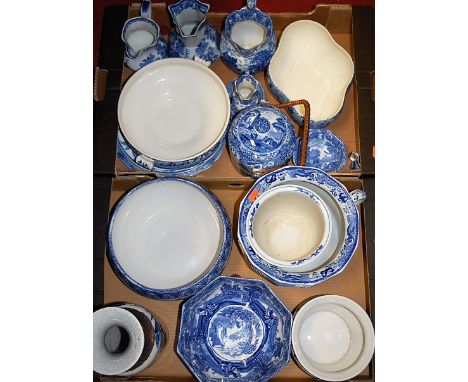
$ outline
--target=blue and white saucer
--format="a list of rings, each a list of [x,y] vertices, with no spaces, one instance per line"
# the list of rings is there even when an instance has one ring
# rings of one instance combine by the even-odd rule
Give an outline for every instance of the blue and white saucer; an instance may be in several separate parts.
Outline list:
[[[177,353],[198,381],[204,382],[213,381],[245,381],[266,382],[282,369],[289,362],[290,356],[292,317],[291,313],[267,285],[261,280],[228,277],[220,276],[183,304],[181,316],[179,337],[177,345]]]
[[[307,148],[306,166],[314,167],[327,172],[337,172],[346,164],[346,148],[343,142],[329,130],[325,128],[322,129],[313,129],[309,130],[309,136]],[[295,165],[299,165],[300,160],[299,156],[301,148],[302,138],[298,137],[296,140],[293,152],[293,162]]]
[[[310,167],[288,166],[265,175],[257,180],[241,202],[240,206],[238,228],[238,240],[242,249],[254,270],[261,274],[276,285],[298,287],[311,287],[332,277],[343,271],[351,259],[357,247],[359,239],[359,214],[352,196],[361,194],[353,191],[351,195],[341,183],[321,170]],[[247,218],[250,207],[262,193],[278,185],[295,184],[309,188],[318,194],[324,201],[330,210],[332,220],[342,234],[341,239],[334,253],[327,263],[312,271],[301,273],[294,273],[281,270],[278,266],[268,263],[257,254],[249,244],[247,232]]]
[[[128,145],[119,129],[118,133],[117,146],[117,155],[122,162],[131,170],[144,171],[151,171],[160,176],[194,176],[201,172],[206,170],[212,166],[220,157],[225,146],[225,138],[221,139],[216,150],[215,150],[211,156],[201,163],[192,167],[181,170],[156,168],[153,164],[146,161]]]

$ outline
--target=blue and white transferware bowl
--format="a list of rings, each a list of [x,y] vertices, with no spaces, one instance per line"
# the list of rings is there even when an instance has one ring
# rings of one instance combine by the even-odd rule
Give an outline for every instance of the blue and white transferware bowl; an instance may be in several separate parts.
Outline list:
[[[140,12],[141,16],[130,19],[126,21],[122,30],[121,37],[126,46],[125,50],[124,61],[125,65],[135,71],[150,63],[167,57],[167,48],[165,40],[160,35],[160,27],[151,18],[151,1],[144,0],[141,5]]]
[[[243,74],[227,84],[227,91],[230,99],[231,111],[231,119],[240,111],[246,108],[257,104],[265,99],[264,89],[260,83],[250,74]]]
[[[221,276],[207,286],[183,304],[180,323],[179,338],[177,344],[177,353],[198,381],[204,382],[213,381],[251,381],[264,382],[269,380],[288,363],[290,356],[291,330],[292,317],[290,312],[268,286],[261,280],[235,278]]]
[[[125,303],[116,305],[131,312],[138,318],[140,322],[147,321],[147,323],[144,328],[145,340],[145,345],[143,349],[142,355],[133,368],[126,372],[119,374],[121,376],[130,376],[138,373],[144,370],[153,364],[165,344],[165,335],[163,330],[157,319],[153,315],[151,312],[142,306],[130,303]]]
[[[294,184],[286,184],[273,187],[259,195],[249,209],[246,222],[247,226],[247,240],[257,254],[264,260],[288,272],[305,272],[310,271],[324,264],[333,254],[338,244],[339,239],[336,227],[333,226],[330,212],[322,198],[315,192],[303,186]]]
[[[228,215],[218,199],[209,190],[194,182],[184,178],[158,178],[141,184],[126,193],[113,210],[108,233],[108,255],[110,263],[118,277],[132,290],[144,296],[157,299],[182,299],[192,295],[205,286],[222,272],[231,250],[232,244],[231,224]]]
[[[365,200],[365,193],[360,190],[354,190],[350,194],[341,183],[321,170],[309,167],[288,166],[265,175],[257,180],[241,202],[240,207],[238,229],[238,237],[240,246],[254,270],[261,274],[276,285],[300,287],[311,287],[332,277],[343,271],[349,262],[357,247],[359,236],[359,215],[356,205]],[[330,218],[333,226],[340,238],[339,242],[333,254],[326,263],[310,272],[296,273],[285,271],[261,258],[252,247],[247,238],[247,221],[248,213],[256,198],[266,191],[276,186],[285,184],[301,185],[310,189],[319,195],[325,203],[330,213]]]
[[[317,22],[306,20],[301,20],[290,24],[283,31],[278,48],[271,60],[266,75],[268,83],[273,94],[283,103],[299,99],[306,99],[310,105],[310,129],[323,128],[332,122],[339,114],[342,109],[347,91],[351,83],[354,73],[354,64],[346,50],[336,43],[326,28]],[[303,124],[303,106],[296,106],[289,109],[293,117],[298,124]]]
[[[295,138],[294,129],[290,120],[282,111],[275,107],[267,104],[260,104],[240,111],[231,122],[228,134],[228,145],[233,163],[239,168],[241,172],[249,176],[256,178],[273,169],[281,166],[287,163],[291,157]]]
[[[248,73],[253,74],[266,68],[272,57],[276,47],[276,37],[274,33],[272,20],[269,15],[260,11],[256,6],[256,0],[247,0],[247,7],[232,12],[227,16],[221,38],[220,48],[222,57],[227,66],[238,73]]]
[[[131,147],[125,140],[119,129],[118,133],[117,146],[117,155],[124,164],[127,167],[132,170],[143,171],[150,171],[159,176],[180,176],[185,177],[190,176],[194,176],[209,168],[218,160],[221,155],[226,143],[226,139],[224,138],[220,140],[215,151],[202,162],[191,167],[184,168],[180,170],[177,168],[158,168],[153,160],[146,158]]]
[[[139,159],[138,164],[150,170],[154,168],[169,175],[180,175],[182,171],[189,172],[198,166],[202,166],[210,161],[218,151],[225,137],[230,116],[230,102],[225,85],[213,71],[197,62],[179,58],[170,58],[149,64],[130,77],[120,95],[118,106],[118,117],[120,130],[127,144]]]
[[[177,57],[196,60],[203,63],[208,66],[217,60],[220,56],[219,45],[219,36],[216,28],[212,25],[206,22],[206,16],[209,9],[209,5],[198,0],[180,0],[178,3],[167,6],[176,27],[169,32],[169,42],[168,53],[169,57]]]
[[[314,167],[326,172],[337,172],[346,164],[346,148],[344,143],[339,138],[326,128],[321,129],[310,129],[308,136],[306,160],[305,165],[310,167]],[[293,151],[293,163],[298,166],[300,162],[300,157],[302,138],[298,136]]]

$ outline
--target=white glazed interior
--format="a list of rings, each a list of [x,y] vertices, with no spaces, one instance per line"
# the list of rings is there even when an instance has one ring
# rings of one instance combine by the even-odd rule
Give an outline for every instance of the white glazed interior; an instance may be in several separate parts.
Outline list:
[[[250,50],[255,48],[263,44],[267,37],[267,33],[264,27],[255,21],[249,20],[241,21],[235,23],[232,27],[230,36],[232,41],[242,48]]]
[[[230,108],[229,98],[224,84],[213,71],[201,64],[181,58],[172,58],[157,61],[147,65],[134,74],[126,83],[119,99],[118,110],[118,117],[121,130],[128,142],[140,152],[153,159],[168,161],[180,161],[193,158],[207,151],[216,144],[225,132],[229,118]]]
[[[317,202],[312,199],[304,193],[297,190],[298,186],[283,185],[275,187],[261,195],[252,206],[251,210],[259,205],[253,217],[253,237],[249,235],[249,241],[256,252],[268,262],[278,265],[290,265],[292,261],[304,259],[316,250],[319,245],[327,245],[330,229],[330,222],[326,208],[322,201],[317,196]],[[250,224],[250,218],[247,223]]]
[[[200,278],[217,258],[222,240],[222,231],[220,219],[215,208],[207,197],[199,190],[189,184],[178,181],[153,182],[139,189],[128,196],[115,215],[111,229],[112,241],[115,257],[125,272],[134,280],[147,287],[155,289],[170,289],[183,286]]]
[[[107,307],[96,311],[93,315],[93,369],[100,374],[109,375],[114,375],[122,373],[131,368],[138,360],[143,350],[144,344],[144,334],[141,325],[136,317],[125,309],[114,307]],[[113,354],[107,350],[104,340],[105,336],[109,329],[117,326],[123,328],[128,333],[130,340],[127,349],[119,354]]]
[[[292,344],[295,356],[303,368],[312,375],[326,381],[344,381],[352,378],[361,373],[371,360],[374,348],[374,332],[372,324],[365,311],[355,302],[345,297],[333,295],[326,295],[312,299],[299,309],[294,318],[292,332]],[[308,322],[309,318],[319,313],[327,312],[340,318],[335,322],[344,321],[347,328],[350,340],[346,353],[339,359],[329,363],[320,363],[309,356],[314,352],[304,348],[309,345],[304,339],[307,333],[313,332],[336,339],[339,328],[330,327],[330,322],[316,320]],[[341,344],[336,346],[335,353],[331,342],[326,345],[330,360],[338,355],[342,349]],[[314,329],[310,327],[311,323],[317,325]],[[322,343],[322,351],[325,351]]]
[[[307,20],[300,20],[289,25],[284,29],[277,49],[271,60],[268,71],[273,82],[290,100],[305,99],[310,103],[310,118],[315,121],[326,120],[336,115],[340,110],[343,104],[346,91],[354,72],[354,64],[348,53],[334,41],[327,29],[319,23]],[[304,112],[302,105],[295,107],[302,116]]]

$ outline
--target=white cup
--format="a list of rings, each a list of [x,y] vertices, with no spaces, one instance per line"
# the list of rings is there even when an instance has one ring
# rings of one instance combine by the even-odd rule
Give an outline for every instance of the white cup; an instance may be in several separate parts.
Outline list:
[[[247,239],[255,252],[265,261],[289,272],[308,272],[324,264],[334,252],[338,243],[338,235],[333,231],[337,229],[332,223],[329,209],[321,197],[313,191],[305,187],[298,185],[287,184],[274,187],[259,195],[249,209],[246,222],[247,226]]]

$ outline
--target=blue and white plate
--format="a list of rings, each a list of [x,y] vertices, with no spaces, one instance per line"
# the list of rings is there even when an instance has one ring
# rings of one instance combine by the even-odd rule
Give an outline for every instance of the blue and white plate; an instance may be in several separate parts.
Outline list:
[[[214,152],[201,163],[181,170],[175,169],[167,169],[154,166],[154,162],[148,160],[134,150],[132,148],[125,140],[119,130],[117,144],[117,155],[121,161],[125,164],[125,166],[132,170],[143,171],[151,171],[160,176],[194,176],[201,172],[206,170],[212,166],[220,157],[225,146],[226,140],[225,138],[221,139]]]
[[[314,167],[327,172],[337,172],[346,164],[346,151],[345,144],[335,135],[329,130],[325,128],[321,129],[310,129],[307,147],[306,166]],[[293,152],[293,163],[298,166],[300,162],[300,155],[302,140],[301,136],[296,140]]]
[[[269,380],[288,363],[290,356],[292,318],[290,312],[268,286],[261,280],[236,278],[220,276],[190,299],[183,304],[182,308],[179,337],[177,345],[177,353],[198,381],[204,382],[213,381],[247,381],[264,382]]]
[[[225,210],[218,198],[204,187],[195,182],[181,178],[167,178],[155,179],[141,184],[126,193],[118,203],[112,212],[108,233],[108,253],[109,261],[116,274],[130,289],[144,296],[157,299],[181,299],[191,296],[217,277],[222,271],[228,259],[232,245],[231,223]]]
[[[344,186],[335,179],[319,169],[310,167],[288,166],[272,172],[258,179],[241,202],[239,215],[238,232],[239,243],[253,269],[275,284],[283,286],[304,287],[311,287],[332,277],[343,271],[349,262],[357,247],[359,238],[359,215],[356,205],[365,198],[365,194],[359,190],[354,191],[350,194]],[[275,265],[268,263],[257,254],[250,245],[247,236],[247,218],[249,209],[257,197],[267,190],[281,184],[296,184],[305,186],[317,193],[324,201],[330,209],[334,223],[342,233],[342,238],[334,254],[327,263],[312,271],[301,273],[293,273],[282,270]]]

